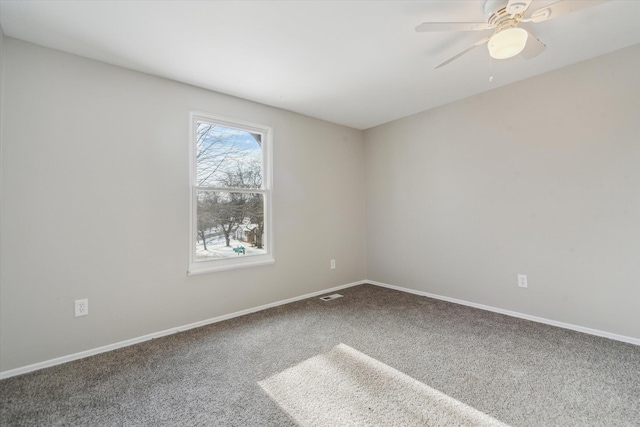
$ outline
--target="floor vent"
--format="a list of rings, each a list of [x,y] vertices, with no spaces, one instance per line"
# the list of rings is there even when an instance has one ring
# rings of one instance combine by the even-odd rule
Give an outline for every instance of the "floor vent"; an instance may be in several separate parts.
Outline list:
[[[326,301],[332,300],[338,298],[343,297],[344,296],[340,294],[334,294],[330,295],[324,296],[320,298],[321,300]]]

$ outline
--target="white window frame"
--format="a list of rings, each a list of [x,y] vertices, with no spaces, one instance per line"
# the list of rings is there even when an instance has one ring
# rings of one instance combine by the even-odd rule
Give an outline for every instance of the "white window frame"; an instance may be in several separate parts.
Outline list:
[[[271,127],[242,120],[215,115],[207,113],[192,111],[189,117],[189,128],[190,164],[189,173],[190,193],[189,262],[188,275],[195,275],[227,270],[272,264],[275,262],[274,251],[272,201],[272,143],[273,133]],[[263,188],[246,190],[241,192],[260,193],[264,195],[265,223],[265,232],[266,253],[259,255],[243,256],[209,260],[196,260],[197,229],[197,192],[199,188],[196,181],[196,125],[197,121],[204,121],[231,128],[243,130],[252,133],[260,134],[262,138],[261,144],[263,160]],[[228,191],[236,192],[236,189],[229,189]]]

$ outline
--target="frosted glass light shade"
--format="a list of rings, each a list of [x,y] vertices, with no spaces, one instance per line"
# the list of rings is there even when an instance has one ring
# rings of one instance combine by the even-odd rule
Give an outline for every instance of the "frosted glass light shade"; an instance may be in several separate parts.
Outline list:
[[[487,46],[491,57],[495,59],[503,59],[510,58],[520,53],[525,47],[528,37],[528,33],[526,30],[519,28],[510,28],[499,32],[492,36],[489,41]]]

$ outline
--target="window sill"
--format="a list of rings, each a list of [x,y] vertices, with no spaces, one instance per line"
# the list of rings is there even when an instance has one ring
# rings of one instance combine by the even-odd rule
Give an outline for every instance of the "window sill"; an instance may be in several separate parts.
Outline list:
[[[237,259],[228,259],[212,261],[205,261],[191,264],[187,272],[188,276],[191,276],[235,269],[246,268],[274,264],[276,260],[270,255],[260,255]]]

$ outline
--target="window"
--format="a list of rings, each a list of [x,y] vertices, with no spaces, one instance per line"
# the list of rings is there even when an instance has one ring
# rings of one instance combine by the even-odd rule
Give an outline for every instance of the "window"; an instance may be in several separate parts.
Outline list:
[[[193,112],[191,118],[191,233],[189,274],[193,274],[274,263],[271,220],[271,129],[265,126]]]

